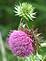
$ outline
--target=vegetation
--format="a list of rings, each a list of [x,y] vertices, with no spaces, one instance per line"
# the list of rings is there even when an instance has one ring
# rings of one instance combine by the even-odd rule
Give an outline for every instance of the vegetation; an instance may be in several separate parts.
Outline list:
[[[7,57],[7,61],[18,61],[17,57],[12,54],[12,52],[8,48],[6,44],[6,39],[10,31],[15,29],[18,29],[21,18],[22,17],[22,19],[24,18],[24,20],[28,20],[28,26],[29,26],[29,28],[32,28],[32,23],[34,26],[35,29],[38,28],[38,31],[39,33],[42,33],[41,36],[43,37],[42,40],[40,42],[43,42],[46,43],[46,0],[20,0],[18,1],[18,0],[0,0],[0,32],[1,32],[1,38],[0,39],[2,38],[3,40],[2,40],[4,42],[5,50],[6,50],[6,57]],[[34,61],[37,56],[39,56],[41,60],[42,59],[43,61],[46,61],[46,47],[40,47],[40,49],[39,49],[39,55],[37,53],[36,56],[34,56],[32,55],[32,59],[34,59]],[[29,15],[29,11],[31,13],[33,12],[35,14],[36,13],[36,15],[33,15],[33,18]],[[0,61],[2,61],[2,54],[0,49]],[[24,9],[23,8],[24,16],[23,13],[21,12],[21,5]],[[30,6],[30,7],[27,7],[27,5],[24,4],[25,2],[28,2],[26,4],[29,3],[28,5]],[[33,7],[33,8],[31,8],[31,9],[34,9],[34,10],[30,11],[30,7]],[[17,5],[19,5],[20,8],[20,11]],[[28,9],[27,11],[24,11],[25,9]],[[18,9],[17,11],[15,11],[15,9]],[[19,60],[21,59],[21,61],[23,60],[20,58]],[[23,4],[20,4],[20,3],[23,3]],[[33,4],[30,6],[30,4]],[[31,21],[31,20],[34,20],[34,21]],[[23,6],[23,4],[25,5]],[[23,14],[21,15],[21,13]],[[35,19],[34,17],[36,17]],[[28,13],[27,13],[28,10]],[[26,13],[26,16],[25,13]],[[31,57],[28,57],[31,58]],[[17,6],[15,7],[15,6]],[[26,8],[25,7],[26,6]],[[15,12],[17,12],[15,13]],[[18,13],[20,13],[18,14]],[[15,14],[17,14],[15,15]],[[17,15],[19,15],[17,16]],[[33,57],[35,57],[33,58]],[[42,57],[44,57],[42,58]],[[35,8],[35,9],[34,8]],[[19,11],[18,10],[19,10]],[[20,15],[19,14],[20,14]],[[31,18],[30,17],[31,17]]]

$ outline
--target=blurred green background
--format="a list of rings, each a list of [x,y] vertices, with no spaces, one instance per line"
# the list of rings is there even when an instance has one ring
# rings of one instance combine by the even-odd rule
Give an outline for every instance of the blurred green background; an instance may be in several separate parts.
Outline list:
[[[46,40],[46,0],[0,0],[0,32],[2,32],[2,36],[5,43],[6,39],[7,35],[8,37],[9,30],[13,29],[17,29],[19,25],[20,19],[18,16],[16,18],[14,11],[13,13],[14,7],[14,5],[19,3],[19,2],[23,3],[21,2],[28,2],[32,4],[36,9],[34,10],[38,13],[36,15],[36,19],[34,19],[34,22],[30,21],[29,22],[29,26],[30,28],[33,23],[35,27],[35,28],[39,28],[39,32],[41,32],[45,40]],[[15,61],[16,60],[17,61],[17,57],[16,59],[12,54],[11,51],[10,51],[6,49],[7,53],[7,55],[8,61]],[[41,54],[44,53],[43,56],[46,52],[46,48],[44,48],[41,52]],[[1,52],[0,54],[0,61],[1,61]],[[30,25],[30,23],[31,23],[31,24]],[[43,52],[43,50],[44,50],[44,51]]]

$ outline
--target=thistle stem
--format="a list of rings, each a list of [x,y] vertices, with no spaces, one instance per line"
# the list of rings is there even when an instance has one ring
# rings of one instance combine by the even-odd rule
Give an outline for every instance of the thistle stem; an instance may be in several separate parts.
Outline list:
[[[22,19],[21,17],[20,23],[18,27],[18,30],[20,30],[20,28],[23,24],[22,23]]]
[[[18,29],[19,30],[26,28],[28,28],[29,30],[28,23],[28,22],[23,20],[23,18],[21,18],[20,23]]]
[[[1,34],[0,32],[0,41],[1,49],[2,57],[2,61],[7,61],[5,49],[4,45]]]

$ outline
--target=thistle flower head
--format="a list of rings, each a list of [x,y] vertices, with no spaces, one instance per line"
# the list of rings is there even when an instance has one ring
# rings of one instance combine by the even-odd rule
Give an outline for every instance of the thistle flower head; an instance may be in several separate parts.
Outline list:
[[[17,31],[15,30],[11,33],[10,34],[8,40],[9,41],[7,41],[10,48],[14,55],[25,57],[23,56],[27,56],[33,53],[34,49],[33,48],[33,44],[32,46],[33,42],[32,38],[28,37],[28,36],[25,32],[21,31]]]
[[[28,3],[23,3],[21,4],[20,2],[20,5],[16,5],[15,7],[15,11],[13,11],[17,14],[15,15],[19,15],[21,17],[27,19],[25,20],[30,20],[28,19],[32,20],[32,18],[36,18],[33,16],[37,13],[33,13],[34,9],[34,7],[32,7],[32,5]]]

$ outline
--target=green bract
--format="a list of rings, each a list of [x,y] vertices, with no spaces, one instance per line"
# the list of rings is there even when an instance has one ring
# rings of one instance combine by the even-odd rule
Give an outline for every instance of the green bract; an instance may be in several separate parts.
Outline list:
[[[34,9],[34,7],[32,7],[32,5],[28,3],[23,3],[21,4],[20,2],[20,5],[16,5],[15,7],[15,11],[13,11],[17,14],[15,15],[19,15],[21,17],[27,19],[25,20],[30,20],[28,19],[32,20],[32,18],[36,18],[34,16],[36,13],[37,12],[33,13]]]

